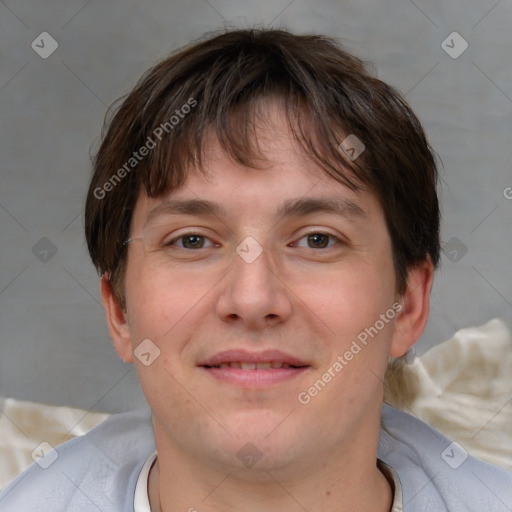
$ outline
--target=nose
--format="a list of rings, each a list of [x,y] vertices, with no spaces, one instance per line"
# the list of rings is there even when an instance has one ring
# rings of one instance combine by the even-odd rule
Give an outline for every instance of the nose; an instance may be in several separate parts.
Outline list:
[[[223,288],[217,299],[216,310],[217,314],[222,320],[233,324],[237,323],[247,329],[256,331],[285,322],[290,316],[292,312],[292,305],[290,289],[279,275],[279,270],[273,260],[269,251],[262,248],[262,252],[254,259],[254,254],[244,253],[244,248],[254,251],[254,247],[240,245],[238,253],[234,255],[232,267],[223,281]]]

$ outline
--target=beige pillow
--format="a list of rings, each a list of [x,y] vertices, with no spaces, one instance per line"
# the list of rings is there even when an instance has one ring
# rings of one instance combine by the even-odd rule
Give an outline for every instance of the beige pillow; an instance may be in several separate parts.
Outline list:
[[[415,358],[411,365],[402,359],[393,361],[389,366],[386,378],[385,395],[386,402],[414,415],[437,429],[453,441],[457,442],[473,456],[512,471],[512,337],[510,331],[502,320],[494,319],[484,325],[460,330],[449,340],[435,346],[422,356]]]
[[[52,448],[74,437],[82,435],[107,418],[108,414],[89,412],[79,409],[46,405],[7,398],[0,398],[0,425],[0,490],[19,473],[31,464],[46,446],[40,443],[48,443]]]

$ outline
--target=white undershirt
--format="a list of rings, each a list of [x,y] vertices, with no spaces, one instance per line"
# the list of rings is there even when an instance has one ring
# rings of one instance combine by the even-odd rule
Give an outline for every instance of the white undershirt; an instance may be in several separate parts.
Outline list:
[[[151,512],[148,493],[149,483],[149,472],[157,457],[157,452],[154,452],[145,462],[139,474],[136,485],[134,499],[134,512]],[[394,498],[391,512],[403,512],[402,493],[402,487],[397,473],[392,467],[378,459],[378,466],[381,470],[389,475],[392,479],[394,483]]]
[[[386,474],[386,476],[392,480],[394,484],[394,495],[391,512],[403,512],[403,495],[401,483],[398,474],[395,469],[382,461],[383,460],[378,459],[377,465],[381,471]]]
[[[134,499],[134,512],[151,512],[148,493],[149,479],[149,473],[151,468],[157,457],[157,452],[154,452],[145,462],[139,474],[136,485]]]

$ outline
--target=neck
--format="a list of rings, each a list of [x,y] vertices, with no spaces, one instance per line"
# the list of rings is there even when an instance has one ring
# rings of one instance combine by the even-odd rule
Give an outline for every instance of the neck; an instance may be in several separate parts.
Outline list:
[[[369,439],[366,432],[359,436],[365,442],[362,446],[357,439],[351,439],[348,447],[313,460],[309,459],[301,468],[299,464],[294,466],[293,471],[289,468],[267,468],[244,470],[237,468],[217,467],[204,460],[198,461],[190,458],[157,436],[155,432],[159,456],[149,476],[149,493],[152,512],[232,512],[257,508],[259,512],[273,512],[278,509],[287,512],[328,512],[350,510],[354,512],[390,512],[394,495],[389,482],[376,466],[376,457],[378,434]]]
[[[158,459],[150,474],[149,492],[151,512],[221,512],[231,512],[253,509],[256,503],[259,512],[273,512],[277,509],[288,512],[302,512],[306,510],[314,512],[328,512],[350,510],[354,512],[372,511],[377,512],[389,512],[392,506],[393,496],[389,482],[377,468],[364,478],[364,489],[359,486],[354,486],[354,474],[349,478],[339,478],[334,486],[322,485],[314,490],[273,479],[261,485],[241,481],[231,475],[219,475],[219,480],[206,489],[201,486],[182,487],[181,492],[173,486],[167,484],[168,480],[162,475]]]

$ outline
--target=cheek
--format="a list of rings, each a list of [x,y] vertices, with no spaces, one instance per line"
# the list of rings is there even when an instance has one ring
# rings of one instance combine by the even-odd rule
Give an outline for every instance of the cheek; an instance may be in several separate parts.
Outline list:
[[[318,335],[316,341],[322,348],[322,361],[315,374],[301,391],[300,404],[308,403],[305,412],[312,417],[323,417],[325,431],[344,430],[340,427],[348,423],[347,411],[352,411],[355,415],[364,413],[369,404],[378,404],[381,400],[382,379],[386,370],[396,311],[392,306],[395,302],[393,273],[386,273],[376,266],[359,271],[354,267],[346,272],[315,279],[315,287],[305,281],[301,292],[309,299],[304,301],[315,314],[309,316]]]
[[[160,274],[133,265],[126,277],[126,292],[128,319],[130,326],[132,347],[135,351],[142,341],[148,339],[157,347],[157,351],[151,354],[159,354],[146,365],[143,360],[135,358],[135,365],[141,387],[150,406],[156,416],[172,411],[172,416],[166,417],[166,423],[179,430],[179,422],[184,420],[194,406],[189,395],[180,383],[185,382],[187,375],[185,369],[181,367],[183,353],[191,334],[191,330],[198,320],[197,315],[204,314],[200,310],[205,304],[204,291],[196,285],[189,286],[190,276],[173,274],[172,278],[165,278]]]
[[[319,272],[314,276],[310,275],[300,281],[296,287],[297,293],[319,324],[323,324],[325,335],[330,339],[343,344],[357,336],[361,331],[373,325],[392,305],[395,299],[394,292],[394,272],[392,266],[378,262],[371,264],[354,261],[324,272]],[[385,330],[390,326],[393,322],[387,322]]]
[[[208,283],[204,280],[195,279],[190,275],[178,272],[158,273],[150,269],[138,268],[134,264],[126,279],[126,290],[127,306],[131,331],[137,337],[154,339],[155,343],[159,344],[168,339],[178,339],[180,336],[173,336],[173,330],[177,333],[182,331],[185,326],[193,324],[193,319],[205,304],[207,300]]]

